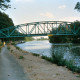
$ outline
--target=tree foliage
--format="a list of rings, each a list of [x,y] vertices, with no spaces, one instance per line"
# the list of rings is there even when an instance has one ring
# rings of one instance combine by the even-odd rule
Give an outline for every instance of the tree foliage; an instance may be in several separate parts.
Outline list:
[[[60,36],[57,35],[49,36],[49,41],[52,43],[64,43],[69,42],[76,43],[80,43],[80,21],[74,21],[74,22],[70,24],[71,29],[74,31],[75,29],[75,32],[78,34],[76,35],[71,36],[70,34],[70,36],[64,35],[58,35]],[[71,33],[72,31],[71,30],[67,30],[67,28],[64,29],[64,26],[62,25],[63,26],[59,25],[58,28],[53,29],[53,30],[49,33],[54,34],[57,32],[58,29],[60,32],[60,29],[62,33],[65,33],[67,31]]]
[[[72,23],[71,24],[71,28],[74,29],[74,26],[76,31],[80,28],[80,21],[77,20]],[[80,32],[77,33],[80,35]]]
[[[75,9],[78,9],[76,10],[80,12],[80,2],[76,2],[78,3],[76,4]]]
[[[2,29],[10,26],[14,26],[14,24],[12,20],[7,14],[0,12],[0,29]]]
[[[9,4],[10,0],[0,0],[0,8],[1,10],[5,10],[9,8],[11,6]]]

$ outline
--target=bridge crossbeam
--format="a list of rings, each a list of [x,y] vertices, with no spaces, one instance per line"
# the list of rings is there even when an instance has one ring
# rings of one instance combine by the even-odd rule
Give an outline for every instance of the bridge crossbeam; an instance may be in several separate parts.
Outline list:
[[[10,27],[6,28],[0,30],[0,38],[6,38],[15,37],[19,37],[34,36],[47,36],[48,34],[59,35],[77,35],[79,33],[80,29],[79,27],[76,31],[76,27],[75,29],[76,26],[71,26],[71,24],[72,22],[57,21],[43,21],[41,22],[36,22],[23,24]]]

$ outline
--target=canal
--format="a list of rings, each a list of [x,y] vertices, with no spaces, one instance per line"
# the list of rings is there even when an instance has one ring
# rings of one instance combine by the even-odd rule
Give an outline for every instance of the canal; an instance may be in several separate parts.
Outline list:
[[[38,54],[46,56],[51,57],[52,53],[59,54],[64,56],[64,59],[69,60],[73,60],[75,64],[75,65],[80,67],[80,45],[79,44],[75,44],[75,45],[71,43],[65,43],[61,44],[63,43],[58,44],[54,43],[52,44],[48,42],[50,41],[47,40],[43,40],[45,41],[36,41],[26,42],[21,44],[17,44],[17,46],[24,50],[29,52]]]

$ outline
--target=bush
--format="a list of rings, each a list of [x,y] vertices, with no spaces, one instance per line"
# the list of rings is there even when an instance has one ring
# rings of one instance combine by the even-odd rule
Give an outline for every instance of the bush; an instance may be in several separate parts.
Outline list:
[[[7,49],[10,50],[10,47],[8,45]]]
[[[3,45],[0,41],[0,46],[2,46]]]
[[[1,41],[0,43],[0,51],[1,53],[1,49],[3,45]]]
[[[53,62],[53,59],[50,57],[49,57],[42,55],[41,58],[51,62]]]
[[[74,72],[80,73],[80,67],[75,66],[73,61],[71,60],[65,62],[67,63],[65,64],[68,69]]]
[[[34,56],[40,56],[40,54],[33,53]]]
[[[75,66],[74,61],[72,60],[66,61],[68,60],[63,59],[63,54],[56,54],[58,53],[54,54],[53,52],[52,57],[53,63],[57,64],[59,66],[65,66],[70,70],[74,72],[80,73],[80,67]]]
[[[13,52],[13,50],[10,51]]]
[[[58,65],[59,66],[65,66],[70,70],[74,72],[80,73],[80,67],[75,66],[73,61],[71,60],[68,61],[62,58],[62,56],[58,55],[56,57],[56,55],[52,57],[42,56],[41,57],[41,58],[51,62],[52,63],[54,63]]]
[[[66,62],[65,58],[64,60],[63,58],[64,54],[58,54],[53,52],[51,55],[52,57],[53,63],[54,63],[60,66],[64,66]]]
[[[15,45],[15,42],[14,42],[12,43],[11,44],[11,45]]]
[[[19,56],[19,59],[24,59],[24,56]]]
[[[16,49],[20,50],[20,48],[16,46]]]

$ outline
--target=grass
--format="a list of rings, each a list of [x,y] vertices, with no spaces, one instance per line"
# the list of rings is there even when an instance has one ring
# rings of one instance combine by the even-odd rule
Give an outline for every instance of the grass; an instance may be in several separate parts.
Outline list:
[[[7,49],[10,50],[10,47],[8,45]]]
[[[80,73],[80,67],[75,66],[73,60],[66,61],[68,60],[64,59],[63,60],[63,55],[58,54],[54,54],[53,52],[52,57],[48,57],[43,55],[42,57],[41,55],[41,58],[46,60],[52,63],[54,63],[58,65],[59,66],[66,66],[66,68],[67,68],[73,72],[75,72]]]
[[[24,59],[24,56],[19,56],[19,59]]]
[[[64,54],[59,53],[61,54],[53,53],[52,52],[51,57],[49,57],[42,55],[41,58],[46,60],[52,63],[54,63],[58,65],[59,66],[65,66],[70,70],[73,72],[75,72],[80,73],[80,67],[75,66],[73,61],[71,60],[67,61],[66,59],[63,59]],[[20,48],[15,45],[15,43],[12,43],[12,45],[13,45],[17,48],[15,49],[22,50]],[[40,56],[40,54],[33,53],[33,56]],[[19,56],[19,59],[24,59],[24,56]],[[10,49],[10,47],[7,48]],[[12,50],[11,51],[12,53]]]
[[[20,48],[15,45],[13,45],[17,48],[15,49],[21,50],[21,48]]]
[[[80,75],[76,76],[76,77],[80,78]]]
[[[1,53],[1,48],[2,48],[0,45],[0,51]]]
[[[1,53],[1,49],[3,45],[3,44],[4,43],[0,42],[0,51]]]
[[[15,42],[14,42],[12,43],[11,44],[11,45],[15,45]]]
[[[40,54],[32,53],[33,56],[40,56]]]
[[[3,45],[4,44],[0,43],[0,51],[1,53],[1,49]]]
[[[11,45],[13,45],[17,48],[15,49],[22,50],[20,48],[16,46],[15,42],[11,43]],[[24,59],[24,56],[19,56],[19,59]],[[8,47],[7,47],[9,51],[10,49],[9,45]],[[10,51],[13,52],[13,50]]]
[[[16,46],[16,49],[20,50],[20,48]]]
[[[13,50],[10,51],[13,52]]]
[[[41,58],[44,59],[53,63],[53,59],[50,57],[49,57],[42,55]]]
[[[3,46],[3,44],[4,43],[0,42],[0,46]]]

